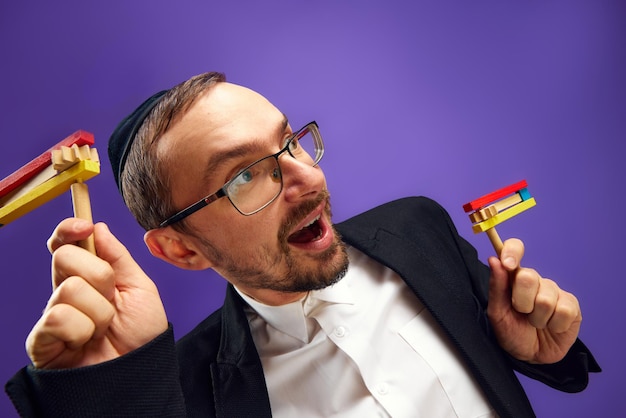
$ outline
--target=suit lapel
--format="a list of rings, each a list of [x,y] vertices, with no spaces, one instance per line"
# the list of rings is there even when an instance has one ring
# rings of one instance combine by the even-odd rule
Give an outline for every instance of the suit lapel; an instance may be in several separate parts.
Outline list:
[[[271,417],[271,409],[261,363],[252,338],[244,309],[244,302],[231,285],[228,285],[222,316],[222,331],[217,362],[211,365],[211,374],[213,382],[216,411],[217,417]]]

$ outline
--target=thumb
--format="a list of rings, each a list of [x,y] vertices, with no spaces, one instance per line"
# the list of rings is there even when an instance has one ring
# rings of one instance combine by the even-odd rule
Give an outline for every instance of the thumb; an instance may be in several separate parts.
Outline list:
[[[512,289],[508,273],[500,260],[496,257],[490,257],[488,261],[491,271],[489,286],[489,290],[488,311],[490,316],[496,319],[500,318],[512,309]]]
[[[101,222],[96,224],[94,228],[94,236],[97,254],[102,259],[110,264],[115,273],[116,279],[116,283],[139,287],[143,283],[147,280],[151,282],[141,268],[132,257],[130,253],[127,249],[112,233],[106,224]]]

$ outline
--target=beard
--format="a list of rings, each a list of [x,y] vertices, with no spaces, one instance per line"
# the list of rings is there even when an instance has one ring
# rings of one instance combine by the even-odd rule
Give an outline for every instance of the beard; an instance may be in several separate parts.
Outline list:
[[[328,192],[324,190],[313,200],[305,202],[288,213],[278,232],[278,248],[264,245],[254,250],[253,255],[244,257],[240,253],[220,250],[206,237],[191,234],[200,242],[205,256],[213,262],[215,270],[231,283],[257,289],[264,289],[289,293],[323,289],[341,280],[347,272],[348,262],[346,247],[339,234],[333,226],[329,225],[335,238],[330,247],[320,253],[307,253],[303,255],[295,255],[288,243],[289,231],[324,201],[327,201],[324,211],[330,221],[332,217]],[[249,250],[243,245],[242,250]]]

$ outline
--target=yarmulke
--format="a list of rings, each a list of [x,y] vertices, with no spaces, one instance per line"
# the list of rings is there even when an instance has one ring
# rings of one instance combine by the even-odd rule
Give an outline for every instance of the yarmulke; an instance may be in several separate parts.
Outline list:
[[[168,90],[164,90],[155,94],[142,103],[139,107],[128,116],[120,122],[110,137],[108,145],[108,153],[113,172],[118,189],[123,196],[120,178],[125,165],[128,153],[135,138],[137,132],[142,125],[145,119]]]

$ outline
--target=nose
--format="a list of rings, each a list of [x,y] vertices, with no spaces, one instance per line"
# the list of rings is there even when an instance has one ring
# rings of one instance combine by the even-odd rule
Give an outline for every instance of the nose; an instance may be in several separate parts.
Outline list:
[[[283,154],[279,159],[283,180],[283,198],[289,202],[295,202],[312,198],[325,189],[326,183],[324,174],[319,165],[314,167],[306,162],[299,161],[287,154]]]

